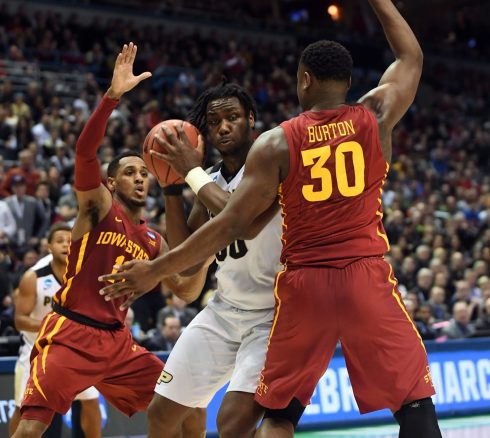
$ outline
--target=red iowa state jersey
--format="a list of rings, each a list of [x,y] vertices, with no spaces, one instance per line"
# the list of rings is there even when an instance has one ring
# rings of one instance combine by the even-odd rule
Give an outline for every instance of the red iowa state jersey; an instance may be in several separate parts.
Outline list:
[[[287,177],[280,186],[281,203],[283,211],[283,247],[281,262],[289,267],[300,266],[318,266],[343,267],[362,257],[383,255],[389,248],[388,240],[382,223],[381,192],[389,167],[383,156],[378,137],[378,124],[373,114],[360,104],[351,106],[346,105],[337,109],[320,111],[307,111],[292,119],[281,124],[288,140],[290,156],[290,169]]]
[[[58,304],[73,311],[106,324],[111,324],[118,321],[123,323],[127,312],[119,310],[119,306],[126,300],[122,298],[107,302],[98,292],[105,284],[98,281],[98,276],[112,272],[114,264],[120,264],[133,259],[139,259],[146,260],[155,258],[159,253],[161,241],[161,235],[147,227],[146,222],[142,221],[139,225],[133,224],[116,201],[113,201],[111,209],[102,221],[92,230],[76,241],[71,243],[62,287],[56,294],[54,298]]]

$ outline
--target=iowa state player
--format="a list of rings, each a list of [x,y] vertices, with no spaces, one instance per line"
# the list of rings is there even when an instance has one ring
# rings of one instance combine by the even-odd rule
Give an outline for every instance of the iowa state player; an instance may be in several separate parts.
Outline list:
[[[134,153],[127,153],[115,158],[109,165],[107,187],[102,184],[96,152],[102,141],[107,121],[121,96],[151,74],[147,72],[135,77],[132,71],[137,48],[131,43],[124,46],[116,61],[111,86],[84,128],[76,146],[75,183],[79,205],[79,213],[72,232],[72,240],[62,287],[53,298],[53,310],[44,319],[31,356],[31,371],[21,409],[21,421],[14,437],[40,437],[56,412],[65,413],[78,393],[93,385],[99,390],[110,403],[127,415],[146,409],[152,398],[155,381],[161,373],[163,363],[154,355],[136,344],[124,323],[126,311],[120,309],[123,300],[107,302],[99,293],[98,275],[111,270],[113,264],[135,259],[148,260],[156,257],[164,245],[163,239],[147,226],[141,215],[149,186],[148,171],[141,157]],[[176,275],[167,284],[174,292],[187,291],[192,287],[201,287],[202,277],[190,285]],[[193,436],[202,436],[204,424],[197,424],[198,430]]]
[[[273,203],[279,190],[283,212],[284,227],[282,261],[286,267],[276,280],[276,308],[265,365],[256,393],[256,400],[267,410],[256,437],[292,437],[294,428],[327,366],[337,343],[340,338],[354,392],[362,413],[389,407],[400,425],[400,437],[441,437],[431,397],[434,393],[424,346],[400,298],[393,272],[382,256],[390,248],[382,225],[381,190],[389,168],[392,129],[411,105],[417,89],[422,69],[422,51],[412,31],[390,0],[370,0],[396,58],[381,78],[379,86],[363,97],[358,105],[347,105],[345,101],[351,80],[352,59],[345,48],[335,42],[321,41],[308,46],[302,54],[297,74],[297,91],[304,113],[259,137],[247,157],[243,179],[221,213],[169,253],[151,262],[131,263],[119,269],[125,271],[104,278],[127,279],[127,283],[107,286],[103,292],[115,297],[127,290],[150,288],[158,279],[191,266],[243,235],[254,221]],[[198,185],[207,183],[204,177],[194,172]]]

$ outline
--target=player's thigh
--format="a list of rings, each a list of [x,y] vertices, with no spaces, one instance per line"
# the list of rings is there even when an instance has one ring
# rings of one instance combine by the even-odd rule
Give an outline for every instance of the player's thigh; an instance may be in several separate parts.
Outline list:
[[[273,319],[273,312],[261,312],[255,312],[257,315],[256,323],[249,328],[243,335],[241,344],[236,355],[236,360],[234,368],[227,391],[236,391],[254,394],[259,381],[260,373],[264,366],[267,347]]]
[[[276,283],[276,308],[268,345],[265,362],[256,393],[256,399],[262,406],[274,409],[285,408],[295,397],[303,406],[307,405],[318,381],[328,365],[335,349],[339,334],[338,328],[337,307],[334,295],[329,287],[330,273],[328,269],[303,268],[294,270],[288,270],[279,274]]]
[[[157,356],[135,343],[127,330],[123,329],[117,336],[112,345],[112,350],[107,353],[111,358],[111,366],[107,370],[104,377],[95,386],[106,399],[124,414],[130,416],[136,412],[146,410],[153,396],[153,390],[155,382],[162,371],[164,364]]]
[[[264,413],[264,408],[255,401],[254,393],[235,391],[227,391],[223,399],[218,412],[217,421],[218,431],[220,435],[225,437],[251,434],[262,417]]]
[[[429,396],[434,392],[430,381],[426,351],[417,330],[407,312],[397,288],[390,266],[381,259],[371,258],[353,265],[347,276],[353,280],[350,284],[345,278],[343,283],[350,285],[344,289],[342,311],[340,315],[342,346],[355,395],[362,413],[382,408],[397,409],[409,394]]]
[[[30,374],[26,387],[22,406],[42,406],[51,408],[55,411],[65,413],[70,407],[73,400],[79,392],[88,387],[101,378],[103,368],[85,357],[79,352],[63,344],[61,340],[57,340],[57,342],[42,348],[38,354],[33,356]]]
[[[171,352],[165,365],[164,373],[157,383],[154,391],[160,395],[180,404],[191,407],[206,407],[216,392],[229,380],[235,364],[237,352],[240,344],[230,339],[230,328],[227,321],[225,321],[211,309],[205,308],[185,329]]]

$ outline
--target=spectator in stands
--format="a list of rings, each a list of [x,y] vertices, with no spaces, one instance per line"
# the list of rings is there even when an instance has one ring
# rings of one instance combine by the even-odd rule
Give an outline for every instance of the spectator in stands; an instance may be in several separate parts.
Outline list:
[[[11,176],[10,181],[10,188],[14,194],[6,198],[6,202],[16,222],[17,228],[17,234],[14,240],[16,245],[20,247],[27,245],[37,245],[39,241],[44,235],[49,226],[49,218],[40,204],[38,200],[31,196],[26,195],[26,183],[23,175],[18,173]]]
[[[485,304],[484,308],[480,317],[476,320],[475,327],[476,331],[479,336],[490,336],[490,298],[487,298],[484,304]]]
[[[30,196],[34,196],[35,194],[37,184],[41,178],[41,174],[34,166],[34,158],[30,150],[22,150],[19,154],[19,166],[10,168],[5,176],[3,184],[4,184],[3,189],[12,194],[12,177],[21,175],[25,185],[25,193]]]
[[[430,288],[432,287],[434,274],[430,269],[426,267],[422,267],[417,273],[417,278],[415,287],[411,289],[418,297],[418,301],[421,303],[427,300],[429,297]]]
[[[429,297],[428,304],[431,308],[432,315],[433,315],[435,320],[439,321],[443,321],[449,319],[449,314],[445,303],[446,297],[446,293],[444,288],[437,286],[433,286],[430,291],[430,295]]]
[[[179,319],[180,323],[183,328],[187,326],[190,322],[197,314],[197,310],[191,307],[187,307],[186,302],[178,297],[173,293],[167,300],[167,305],[157,313],[157,327],[161,327],[164,321],[167,316],[174,316]]]
[[[479,317],[479,309],[481,302],[481,298],[472,296],[470,284],[467,280],[460,280],[456,282],[454,295],[452,296],[451,303],[453,306],[455,303],[463,301],[467,303],[471,322],[474,321]]]
[[[459,301],[454,304],[453,309],[453,316],[448,326],[442,329],[443,334],[447,336],[450,339],[459,339],[469,337],[475,333],[475,329],[474,325],[470,321],[470,311],[468,305],[465,301]]]
[[[180,335],[181,331],[180,319],[172,315],[167,315],[164,319],[162,324],[156,333],[156,334],[144,341],[143,346],[152,351],[171,351]]]
[[[431,307],[428,303],[424,303],[419,306],[415,315],[415,324],[418,331],[423,340],[433,340],[438,336],[436,330],[432,326],[434,320]]]
[[[0,245],[7,245],[9,241],[16,237],[17,230],[17,225],[15,220],[7,203],[0,199]]]

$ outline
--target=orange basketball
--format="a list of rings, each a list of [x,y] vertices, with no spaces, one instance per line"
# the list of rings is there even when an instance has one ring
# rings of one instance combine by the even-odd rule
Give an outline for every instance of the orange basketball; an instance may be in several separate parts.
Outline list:
[[[157,179],[160,185],[164,187],[175,184],[180,184],[184,183],[184,179],[178,175],[168,163],[163,160],[157,158],[150,154],[151,150],[163,153],[166,153],[165,148],[159,144],[155,137],[158,133],[160,137],[165,138],[165,133],[160,129],[163,125],[167,126],[176,136],[177,134],[174,125],[183,123],[183,129],[187,136],[192,146],[196,148],[198,144],[198,138],[199,132],[192,124],[181,120],[173,119],[163,121],[154,126],[146,136],[143,146],[143,158],[149,170]]]

